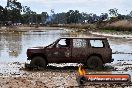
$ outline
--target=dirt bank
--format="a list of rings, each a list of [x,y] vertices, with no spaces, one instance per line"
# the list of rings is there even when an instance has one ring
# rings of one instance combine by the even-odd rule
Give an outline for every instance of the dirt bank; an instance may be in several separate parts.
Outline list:
[[[98,35],[102,36],[109,37],[121,38],[132,39],[132,34],[118,33],[120,32],[116,33],[118,32],[113,33],[115,32],[111,33],[99,32],[100,31],[96,32],[90,31],[88,32],[91,33],[93,35]]]
[[[33,31],[40,32],[46,30],[51,30],[49,29],[55,30],[62,29],[58,27],[29,27],[19,26],[15,26],[13,27],[1,27],[0,30],[1,33],[3,33],[7,32],[5,33],[10,32],[24,32]]]

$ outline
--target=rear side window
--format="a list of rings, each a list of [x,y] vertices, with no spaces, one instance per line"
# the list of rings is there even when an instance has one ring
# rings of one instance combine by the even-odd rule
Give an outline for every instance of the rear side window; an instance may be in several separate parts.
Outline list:
[[[90,43],[91,47],[96,48],[100,48],[104,47],[103,41],[101,40],[90,40]]]
[[[73,39],[73,48],[86,48],[87,42],[85,39]]]

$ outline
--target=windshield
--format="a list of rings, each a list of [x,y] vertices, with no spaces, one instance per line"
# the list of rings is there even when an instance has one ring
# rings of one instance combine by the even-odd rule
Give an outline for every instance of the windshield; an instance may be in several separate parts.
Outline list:
[[[58,39],[52,43],[46,47],[51,48],[56,44],[56,43],[59,39]]]

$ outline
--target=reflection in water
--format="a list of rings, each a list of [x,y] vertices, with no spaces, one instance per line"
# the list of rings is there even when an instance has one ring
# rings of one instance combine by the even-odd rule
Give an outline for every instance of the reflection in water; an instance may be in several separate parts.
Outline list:
[[[2,61],[4,60],[8,61],[10,59],[8,58],[15,57],[19,56],[19,55],[21,52],[22,47],[21,44],[22,40],[21,42],[22,38],[22,34],[16,33],[10,33],[6,34],[8,33],[2,34],[1,32],[0,37],[0,44],[1,50],[0,48],[1,52],[0,50],[1,55],[0,58]]]
[[[4,40],[7,41],[7,45],[6,45],[9,50],[8,49],[9,55],[10,56],[13,57],[11,56],[15,57],[19,56],[20,52],[21,54],[22,46],[21,44],[22,36],[21,34],[9,34],[7,38]]]
[[[40,46],[44,46],[48,45],[57,39],[61,36],[61,37],[65,37],[70,36],[66,31],[62,30],[46,30],[48,31],[36,32],[31,32],[15,33],[10,33],[2,34],[1,32],[0,37],[0,60],[3,62],[13,62],[15,61],[26,62],[27,58],[26,55],[26,51],[29,47]]]

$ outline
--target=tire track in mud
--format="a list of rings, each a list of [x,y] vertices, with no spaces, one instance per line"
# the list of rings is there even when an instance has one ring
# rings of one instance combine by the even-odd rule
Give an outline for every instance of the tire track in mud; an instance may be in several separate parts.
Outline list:
[[[129,87],[128,88],[132,87],[132,83],[128,84],[97,84],[88,84],[80,86],[77,84],[76,80],[77,70],[77,66],[75,67],[69,66],[62,68],[64,67],[61,67],[49,66],[47,70],[37,71],[38,70],[29,71],[25,69],[27,68],[23,68],[23,64],[16,62],[14,62],[9,64],[12,68],[13,69],[17,69],[17,67],[20,71],[20,75],[15,74],[11,74],[12,77],[3,77],[5,81],[4,83],[2,82],[3,85],[7,86],[7,85],[11,87],[16,87],[14,86],[10,86],[13,85],[13,84],[17,86],[20,85],[25,85],[25,88],[28,87],[33,87],[31,86],[39,87],[44,86],[48,88],[58,87],[59,88],[64,88],[62,87],[69,88],[89,88],[87,87],[96,88],[112,88],[110,87],[116,88],[114,87],[119,88],[123,86],[123,88],[125,87]],[[114,68],[109,68],[106,70],[111,71],[117,73],[123,71],[121,72],[132,71],[132,60],[117,60],[117,63],[108,65],[108,67],[112,67]],[[22,80],[28,80],[27,85],[25,81]],[[125,68],[129,68],[127,70],[123,69]],[[91,71],[91,70],[88,69],[87,72]],[[96,71],[92,71],[93,72],[97,73]],[[108,72],[106,71],[101,71],[104,72]],[[16,84],[13,83],[16,82]]]

